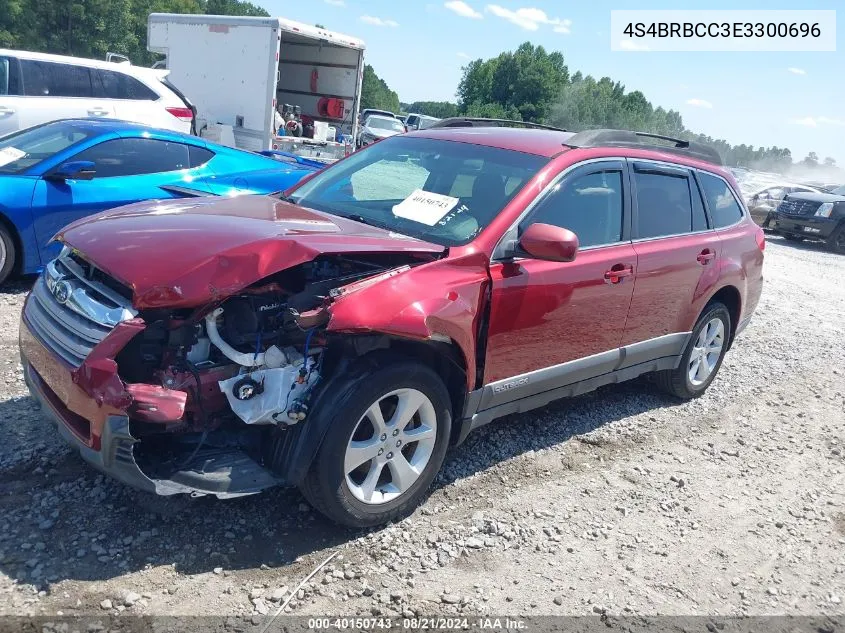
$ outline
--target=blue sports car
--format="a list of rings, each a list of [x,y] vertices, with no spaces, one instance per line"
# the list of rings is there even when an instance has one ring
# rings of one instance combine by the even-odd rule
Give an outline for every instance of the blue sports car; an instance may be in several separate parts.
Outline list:
[[[323,165],[289,155],[287,163],[265,156],[209,143],[200,138],[115,120],[72,119],[53,122],[23,130],[0,138],[0,284],[12,273],[33,273],[58,254],[60,245],[47,243],[62,227],[79,218],[107,209],[147,199],[270,193],[286,189]]]

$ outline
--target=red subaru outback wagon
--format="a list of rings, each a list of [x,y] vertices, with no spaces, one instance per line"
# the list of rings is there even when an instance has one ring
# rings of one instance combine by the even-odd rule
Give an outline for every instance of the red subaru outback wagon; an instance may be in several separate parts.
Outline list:
[[[280,484],[298,486],[314,506],[334,520],[357,527],[383,523],[412,511],[431,485],[449,447],[491,420],[647,373],[676,398],[695,398],[711,385],[732,342],[748,322],[761,294],[764,238],[744,207],[735,183],[712,149],[673,139],[608,129],[574,134],[538,126],[506,126],[490,120],[451,119],[432,128],[384,140],[350,156],[275,197],[201,198],[136,204],[80,220],[56,236],[66,246],[38,279],[23,309],[19,342],[30,391],[57,420],[59,430],[91,464],[124,483],[160,494],[243,496]]]

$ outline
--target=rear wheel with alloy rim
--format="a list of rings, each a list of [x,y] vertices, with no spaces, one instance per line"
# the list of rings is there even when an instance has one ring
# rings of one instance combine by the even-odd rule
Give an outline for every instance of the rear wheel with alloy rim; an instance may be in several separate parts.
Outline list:
[[[657,373],[657,383],[665,391],[679,398],[690,399],[702,395],[712,382],[720,368],[728,347],[731,324],[730,313],[720,301],[709,304],[697,321],[678,368]]]
[[[339,388],[347,392],[339,403],[326,436],[301,488],[309,502],[330,518],[345,525],[363,527],[381,524],[408,514],[417,506],[431,484],[443,461],[448,444],[451,427],[450,401],[448,392],[437,374],[426,367],[413,362],[395,362],[363,376],[350,380]]]

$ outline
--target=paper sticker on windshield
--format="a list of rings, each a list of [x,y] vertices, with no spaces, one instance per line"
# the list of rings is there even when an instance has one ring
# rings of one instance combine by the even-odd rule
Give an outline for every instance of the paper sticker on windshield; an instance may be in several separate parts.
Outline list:
[[[0,167],[18,160],[26,156],[26,152],[25,152],[13,147],[8,147],[0,149]]]
[[[460,199],[417,189],[403,201],[393,207],[393,213],[398,217],[421,223],[432,227],[438,222],[458,204]]]

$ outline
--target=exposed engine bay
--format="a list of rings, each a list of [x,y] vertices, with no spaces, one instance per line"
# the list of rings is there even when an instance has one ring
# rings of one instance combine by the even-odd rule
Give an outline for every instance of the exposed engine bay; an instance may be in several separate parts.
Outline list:
[[[188,471],[243,471],[242,465],[231,464],[233,450],[272,472],[282,466],[279,445],[285,442],[283,434],[295,425],[306,423],[318,387],[332,365],[333,342],[324,329],[330,318],[329,305],[356,283],[400,273],[431,258],[417,255],[390,253],[353,256],[325,256],[278,273],[217,303],[194,310],[148,310],[140,313],[147,326],[116,355],[118,373],[130,393],[139,388],[162,389],[173,396],[173,406],[147,405],[138,397],[129,410],[131,436],[140,440],[133,449],[139,466],[149,477],[180,480],[190,486]]]

